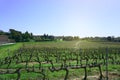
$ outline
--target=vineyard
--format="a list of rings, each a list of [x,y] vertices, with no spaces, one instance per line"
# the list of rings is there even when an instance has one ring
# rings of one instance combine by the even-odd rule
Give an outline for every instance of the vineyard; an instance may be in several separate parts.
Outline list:
[[[112,80],[107,75],[103,74],[106,72],[106,74],[109,73],[106,71],[110,71],[109,69],[112,67],[109,67],[115,65],[111,71],[115,71],[119,73],[120,69],[120,48],[118,47],[107,47],[89,48],[84,48],[76,47],[76,45],[73,47],[55,47],[58,45],[53,46],[52,45],[53,43],[50,45],[53,47],[48,47],[46,46],[40,47],[40,44],[24,44],[19,48],[11,52],[10,50],[6,50],[8,55],[1,58],[0,59],[0,80],[73,80],[71,76],[75,76],[73,77],[81,75],[84,77],[80,78],[84,80],[89,80],[88,76],[93,73],[94,76],[97,72],[99,78],[96,80]],[[116,80],[119,80],[120,78],[120,74],[116,74],[118,75]],[[77,46],[79,45],[78,43]]]

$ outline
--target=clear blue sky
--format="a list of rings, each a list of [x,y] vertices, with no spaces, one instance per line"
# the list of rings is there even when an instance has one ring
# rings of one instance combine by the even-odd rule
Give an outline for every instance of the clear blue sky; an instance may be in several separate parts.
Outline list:
[[[46,34],[59,35],[63,36],[63,35],[67,36],[71,35],[72,36],[78,36],[82,37],[89,36],[120,36],[120,0],[0,0],[0,30],[7,31],[12,28],[13,29],[14,29],[25,32],[26,31],[32,32],[34,34],[41,34],[39,35],[46,33]]]

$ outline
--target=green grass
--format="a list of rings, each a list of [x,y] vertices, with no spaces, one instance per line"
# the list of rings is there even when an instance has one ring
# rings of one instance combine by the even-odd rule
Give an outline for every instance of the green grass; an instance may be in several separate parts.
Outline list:
[[[15,50],[19,49],[22,45],[22,43],[16,43],[14,44],[8,45],[4,45],[0,46],[0,58],[2,58],[12,54]]]
[[[59,79],[64,80],[65,73],[66,72],[62,70],[57,72],[55,71],[56,72],[51,72],[48,70],[46,70],[45,73],[47,73],[46,78],[49,78],[49,80],[54,80],[52,79],[57,80],[61,80]],[[38,79],[38,80],[43,77],[41,74],[31,72],[29,73],[25,72],[27,71],[22,71],[21,80],[34,80]],[[69,72],[68,79],[77,78],[85,76],[84,75],[84,69],[83,68],[81,69],[70,69]],[[87,68],[88,74],[88,76],[96,75],[100,75],[99,74],[98,68],[91,68],[91,71],[90,68]],[[4,79],[8,79],[6,80],[11,79],[16,80],[17,76],[16,74],[6,74],[4,75],[0,75],[0,78]],[[108,68],[109,72],[115,72],[112,70],[113,71],[110,70],[111,68],[116,69],[114,70],[120,69],[120,66],[118,65],[110,65],[109,69]],[[103,68],[104,72],[105,74],[105,70],[104,71],[105,68],[105,66],[101,67],[104,68],[104,70]],[[115,71],[118,73],[119,75],[119,71]]]
[[[78,41],[67,41],[57,42],[53,41],[51,42],[30,42],[24,43],[26,47],[41,47],[39,48],[46,47],[51,47],[64,48],[72,48],[76,45],[74,44]]]
[[[86,41],[79,41],[78,47],[81,48],[96,48],[109,47],[117,47],[118,48],[119,47],[120,49],[120,43],[118,42],[100,42]]]
[[[80,41],[68,41],[54,42],[56,41],[48,42],[28,42],[24,43],[26,47],[42,47],[40,48],[45,47],[51,47],[64,48],[79,48],[84,49],[87,48],[85,49],[92,48],[96,48],[109,47],[115,47],[120,48],[120,43],[118,42],[102,42],[104,41],[100,42],[101,41],[97,42],[82,40],[78,40]]]
[[[96,42],[90,41],[81,40],[77,41],[68,41],[54,42],[56,41],[49,42],[51,41],[47,42],[29,42],[19,43],[8,45],[4,45],[0,46],[0,57],[3,56],[2,54],[6,55],[5,54],[3,54],[7,52],[8,54],[8,50],[12,51],[16,50],[22,46],[23,46],[23,44],[27,47],[41,47],[39,48],[46,47],[50,47],[65,48],[84,48],[82,49],[87,48],[92,48],[107,47],[117,47],[118,48],[119,47],[120,49],[120,43],[118,42]]]

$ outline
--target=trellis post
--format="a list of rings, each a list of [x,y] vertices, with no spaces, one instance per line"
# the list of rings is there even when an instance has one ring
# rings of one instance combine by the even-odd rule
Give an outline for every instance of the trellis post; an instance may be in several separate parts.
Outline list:
[[[106,80],[108,80],[108,48],[106,48]]]

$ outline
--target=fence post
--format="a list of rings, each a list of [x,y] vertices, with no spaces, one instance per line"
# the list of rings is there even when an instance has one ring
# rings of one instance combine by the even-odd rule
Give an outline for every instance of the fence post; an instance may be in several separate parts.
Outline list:
[[[106,80],[108,80],[108,48],[106,48]]]

